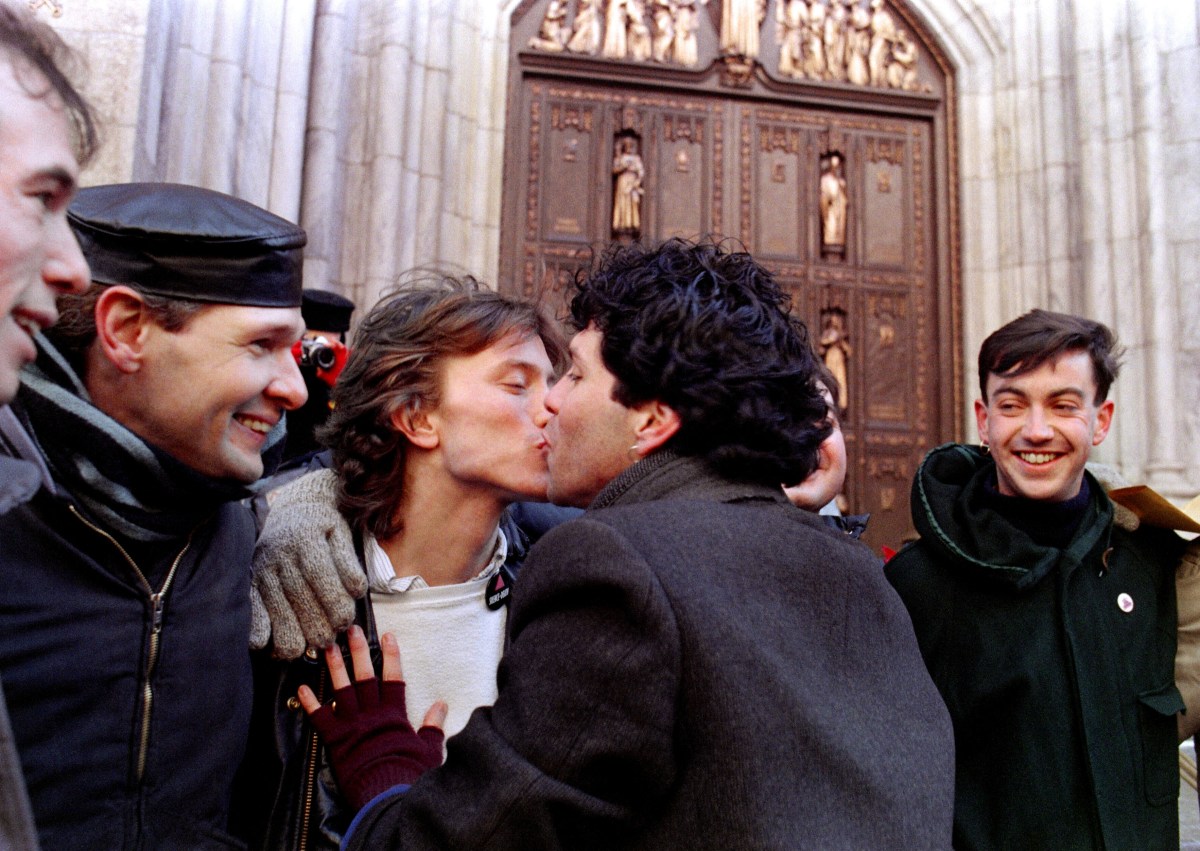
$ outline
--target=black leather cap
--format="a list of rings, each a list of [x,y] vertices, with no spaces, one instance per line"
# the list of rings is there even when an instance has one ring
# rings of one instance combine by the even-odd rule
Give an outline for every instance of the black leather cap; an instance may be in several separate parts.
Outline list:
[[[354,302],[336,293],[314,289],[304,289],[301,307],[303,318],[308,329],[343,333],[349,329],[352,314],[355,309]]]
[[[301,305],[302,251],[307,239],[302,228],[241,199],[198,187],[165,183],[129,183],[84,188],[78,193],[67,213],[95,281],[108,284],[131,284],[150,294],[208,302],[269,307],[295,307]]]

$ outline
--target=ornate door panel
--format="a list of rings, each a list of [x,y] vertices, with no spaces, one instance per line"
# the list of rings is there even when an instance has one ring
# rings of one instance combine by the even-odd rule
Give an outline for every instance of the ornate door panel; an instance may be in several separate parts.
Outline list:
[[[514,11],[501,256],[501,287],[544,298],[560,309],[572,278],[612,241],[656,242],[672,236],[714,235],[738,239],[787,286],[820,354],[839,380],[850,467],[843,498],[847,512],[872,514],[869,542],[897,546],[910,534],[909,487],[924,451],[955,436],[955,416],[961,408],[953,179],[952,79],[943,56],[915,18],[897,3],[871,6],[866,0],[769,0],[756,45],[726,46],[721,31],[723,2],[752,22],[753,0],[614,0],[529,0]],[[612,21],[625,24],[624,39],[605,38]],[[680,29],[692,39],[680,47]]]

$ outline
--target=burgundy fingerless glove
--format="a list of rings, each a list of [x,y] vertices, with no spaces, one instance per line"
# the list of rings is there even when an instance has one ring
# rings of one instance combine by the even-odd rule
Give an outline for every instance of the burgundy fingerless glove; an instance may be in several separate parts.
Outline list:
[[[380,793],[398,784],[411,784],[427,770],[442,764],[444,731],[427,725],[415,732],[408,719],[405,704],[405,683],[397,681],[381,681],[375,678],[357,682],[335,692],[333,704],[326,704],[310,716],[328,751],[334,774],[347,801],[358,810]]]

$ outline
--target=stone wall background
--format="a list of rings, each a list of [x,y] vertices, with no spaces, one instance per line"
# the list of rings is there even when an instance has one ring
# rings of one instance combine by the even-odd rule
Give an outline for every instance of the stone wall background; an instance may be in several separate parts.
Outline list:
[[[39,10],[89,61],[87,88],[105,116],[105,146],[84,181],[175,180],[233,193],[300,222],[310,233],[305,285],[342,291],[366,307],[406,269],[423,265],[449,266],[494,282],[497,273],[509,17],[518,0],[56,0],[63,14],[51,18],[49,0]],[[1119,416],[1098,457],[1178,500],[1200,491],[1200,98],[1200,15],[1193,0],[907,0],[941,40],[957,69],[959,176],[966,399],[975,398],[974,356],[987,332],[1033,306],[1084,313],[1114,326],[1129,350],[1125,369],[1113,392]],[[963,410],[963,435],[975,437],[974,417]]]

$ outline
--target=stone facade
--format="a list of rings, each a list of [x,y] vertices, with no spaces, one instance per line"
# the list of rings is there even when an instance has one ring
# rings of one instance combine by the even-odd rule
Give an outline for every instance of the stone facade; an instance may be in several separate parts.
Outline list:
[[[176,180],[232,192],[301,222],[310,232],[306,285],[338,290],[367,306],[406,269],[422,265],[450,266],[494,281],[498,269],[509,20],[515,0],[37,0],[31,4],[85,54],[91,68],[86,84],[105,117],[105,148],[84,177],[89,184],[121,180]],[[1113,325],[1129,349],[1125,371],[1115,387],[1118,422],[1099,456],[1176,500],[1200,491],[1200,197],[1200,102],[1193,91],[1200,66],[1200,24],[1196,4],[1131,0],[908,0],[956,65],[965,399],[975,398],[973,356],[990,329],[1034,306],[1084,313]],[[974,438],[973,416],[962,411],[962,435]]]

